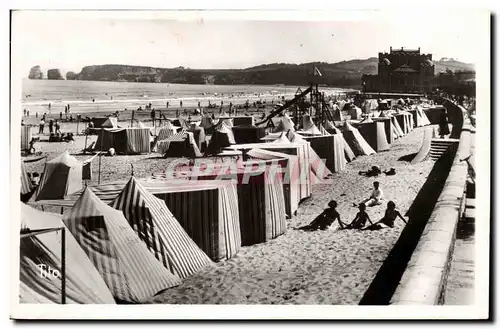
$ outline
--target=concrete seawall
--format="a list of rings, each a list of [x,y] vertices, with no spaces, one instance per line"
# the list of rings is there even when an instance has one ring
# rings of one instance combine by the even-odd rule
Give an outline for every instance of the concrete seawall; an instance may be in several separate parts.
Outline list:
[[[457,223],[464,210],[464,193],[467,175],[467,163],[459,161],[470,155],[471,141],[470,124],[466,110],[450,101],[446,100],[443,104],[447,109],[453,124],[452,138],[460,138],[459,145],[446,181],[428,221],[393,296],[390,301],[390,305],[437,305],[442,304],[444,290],[454,246]]]

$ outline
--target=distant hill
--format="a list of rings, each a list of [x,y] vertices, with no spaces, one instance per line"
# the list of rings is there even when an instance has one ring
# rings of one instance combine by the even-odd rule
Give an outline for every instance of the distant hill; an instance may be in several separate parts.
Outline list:
[[[241,69],[191,69],[182,67],[172,68],[158,68],[152,67],[110,64],[85,66],[82,71],[70,76],[79,80],[106,81],[154,82],[196,84],[210,84],[229,85],[248,84],[271,85],[281,84],[292,85],[301,85],[308,84],[312,78],[311,74],[315,65],[322,73],[322,77],[314,77],[316,83],[323,85],[339,87],[361,88],[361,75],[366,74],[377,74],[378,58],[372,57],[367,59],[356,59],[334,63],[315,62],[300,64],[276,63],[267,64]],[[474,69],[472,65],[445,58],[434,62],[436,66],[436,74],[447,69],[454,70]]]

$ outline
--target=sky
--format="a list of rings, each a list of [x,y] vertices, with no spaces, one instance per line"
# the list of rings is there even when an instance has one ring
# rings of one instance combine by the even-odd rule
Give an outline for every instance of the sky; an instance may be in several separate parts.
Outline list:
[[[479,43],[489,42],[489,37],[482,28],[488,25],[486,12],[456,11],[437,13],[408,11],[405,15],[400,12],[315,12],[311,13],[295,12],[228,12],[151,12],[15,11],[12,18],[12,57],[20,69],[29,71],[32,66],[40,65],[44,71],[49,68],[58,68],[65,72],[69,70],[79,72],[83,66],[103,64],[127,64],[169,68],[180,66],[199,69],[230,68],[244,68],[267,63],[302,63],[316,61],[332,63],[345,60],[377,57],[379,52],[388,52],[390,47],[420,48],[422,53],[432,53],[435,60],[445,57],[452,57],[464,62],[475,63],[478,57]]]

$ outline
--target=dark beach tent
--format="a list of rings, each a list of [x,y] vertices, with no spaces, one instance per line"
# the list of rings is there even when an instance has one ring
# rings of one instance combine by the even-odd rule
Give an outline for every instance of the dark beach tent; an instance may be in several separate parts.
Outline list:
[[[20,239],[20,268],[19,273],[20,287],[19,298],[21,303],[61,303],[62,287],[61,277],[49,275],[45,277],[40,275],[40,269],[39,264],[44,264],[62,273],[61,243],[62,233],[58,232],[49,232],[26,237]],[[71,233],[65,232],[65,278],[66,286],[65,290],[66,304],[114,304],[115,300],[103,279],[87,255],[82,249]],[[30,230],[40,230],[64,227],[60,215],[39,211],[21,202],[20,208],[21,212],[21,232],[26,232]]]
[[[30,200],[31,201],[62,199],[67,195],[77,192],[82,189],[82,163],[65,151],[59,156],[47,162],[38,187]]]
[[[231,127],[227,125],[225,121],[220,121],[214,128],[214,130],[210,142],[208,146],[208,154],[215,154],[219,153],[222,149],[231,145],[236,144],[234,136]]]
[[[173,274],[159,262],[139,238],[121,211],[112,208],[99,199],[90,189],[86,188],[72,208],[63,218],[64,223],[86,253],[106,283],[117,302],[126,303],[139,303],[145,301],[161,291],[181,284],[181,279]]]
[[[246,126],[242,125],[243,126],[236,126],[232,127],[232,129],[236,144],[254,143],[258,143],[261,139],[265,137],[266,133],[265,127]]]
[[[343,135],[347,143],[350,147],[353,152],[356,156],[368,155],[376,153],[375,151],[365,139],[357,129],[347,122],[345,122],[344,126]]]
[[[112,129],[102,128],[98,135],[98,138],[95,144],[95,150],[107,152],[110,148],[114,148],[117,154],[122,154],[129,155],[150,153],[151,149],[150,138],[150,131],[148,128],[144,129],[138,128],[126,128]]]
[[[388,150],[390,146],[387,140],[386,130],[383,122],[372,122],[368,123],[360,123],[357,127],[358,130],[363,137],[373,149],[377,152]]]
[[[173,182],[165,177],[155,175],[148,182],[144,182],[145,187],[154,191],[156,197],[162,200],[197,246],[205,252],[209,258],[216,262],[234,257],[241,248],[241,237],[239,217],[238,198],[235,180],[213,180],[203,181],[177,180]]]
[[[201,157],[202,155],[199,149],[195,140],[192,132],[182,131],[156,143],[156,152],[161,154],[168,158],[169,157],[183,157],[192,158]]]
[[[182,279],[189,277],[212,263],[208,256],[203,252],[189,236],[170,211],[166,204],[161,200],[149,192],[132,176],[129,181],[112,205],[116,209],[121,211],[130,225],[135,231],[149,251],[171,272]]]

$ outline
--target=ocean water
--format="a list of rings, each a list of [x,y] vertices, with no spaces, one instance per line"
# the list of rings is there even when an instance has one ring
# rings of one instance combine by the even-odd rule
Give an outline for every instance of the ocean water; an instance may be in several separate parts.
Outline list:
[[[234,104],[244,104],[247,100],[252,101],[262,100],[280,102],[282,95],[287,99],[292,98],[297,90],[298,86],[229,85],[199,85],[156,83],[113,82],[97,81],[57,80],[37,80],[23,79],[21,100],[23,108],[29,110],[31,114],[49,112],[55,113],[64,112],[64,107],[69,104],[72,113],[120,111],[127,109],[137,109],[140,105],[143,109],[146,104],[152,103],[153,108],[165,108],[169,101],[169,108],[180,108],[180,101],[184,107],[196,107],[200,101],[202,107],[208,106],[209,102],[219,105],[224,101],[224,106],[228,106],[230,102]],[[342,92],[347,90],[336,88],[321,88],[321,90],[329,94]],[[301,86],[302,91],[308,87]]]

